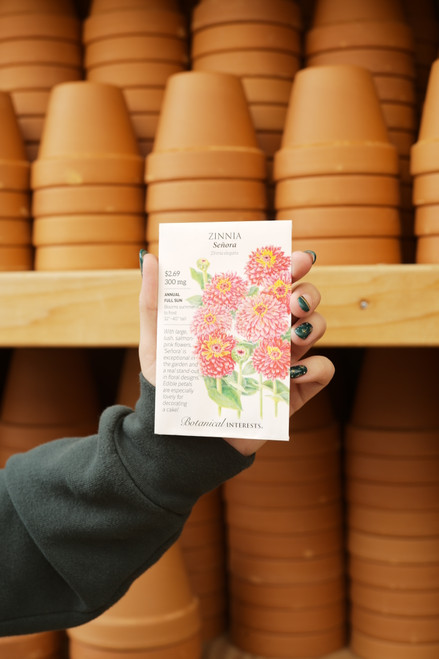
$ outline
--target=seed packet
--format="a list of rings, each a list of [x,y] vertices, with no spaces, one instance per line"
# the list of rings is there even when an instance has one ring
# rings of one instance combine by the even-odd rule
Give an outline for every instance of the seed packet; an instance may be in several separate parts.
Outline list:
[[[161,224],[159,228],[159,287],[155,432],[159,434],[189,435],[281,440],[289,440],[289,416],[291,332],[290,308],[292,223],[288,221],[244,221],[240,222],[205,222]]]

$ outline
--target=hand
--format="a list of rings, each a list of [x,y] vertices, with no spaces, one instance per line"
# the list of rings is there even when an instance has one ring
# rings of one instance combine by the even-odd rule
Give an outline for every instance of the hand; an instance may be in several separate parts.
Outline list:
[[[309,253],[296,251],[292,253],[292,276],[293,286],[291,298],[292,328],[291,364],[299,375],[291,380],[290,414],[294,413],[328,384],[333,377],[334,367],[331,361],[323,356],[318,355],[303,357],[322,336],[326,329],[326,321],[316,310],[320,300],[320,293],[311,283],[299,281],[311,270],[313,259]],[[139,302],[140,308],[140,331],[139,356],[142,373],[147,380],[155,386],[156,382],[157,305],[158,267],[156,256],[145,254],[143,261],[143,276]],[[248,455],[258,450],[266,442],[262,440],[252,440],[237,438],[227,438],[226,441],[243,454]]]

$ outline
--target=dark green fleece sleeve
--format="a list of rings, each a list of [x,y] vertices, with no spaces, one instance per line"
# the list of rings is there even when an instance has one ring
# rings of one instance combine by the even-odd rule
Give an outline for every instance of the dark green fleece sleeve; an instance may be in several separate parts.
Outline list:
[[[200,496],[252,464],[254,458],[243,456],[221,438],[159,436],[154,434],[154,389],[141,375],[141,395],[134,411],[124,406],[112,406],[102,413],[97,436],[59,439],[10,458],[4,470],[0,470],[0,636],[66,628],[81,624],[100,614],[122,596],[134,579],[154,563],[178,537],[193,505]]]

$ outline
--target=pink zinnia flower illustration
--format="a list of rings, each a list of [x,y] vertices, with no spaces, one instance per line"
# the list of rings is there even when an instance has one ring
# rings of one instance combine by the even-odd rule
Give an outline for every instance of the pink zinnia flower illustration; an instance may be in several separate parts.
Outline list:
[[[203,292],[203,304],[208,305],[220,305],[228,309],[232,310],[237,308],[240,302],[246,294],[247,290],[247,283],[235,273],[221,273],[214,276]]]
[[[236,313],[236,329],[239,334],[251,341],[255,342],[262,339],[280,335],[287,331],[289,324],[289,317],[285,310],[285,305],[277,300],[274,296],[263,293],[258,295],[246,298],[241,304]]]
[[[282,379],[288,376],[290,364],[290,351],[291,347],[289,341],[284,341],[280,338],[275,338],[271,339],[265,339],[261,341],[259,345],[255,350],[252,357],[253,365],[256,371],[260,373],[267,378],[271,380],[278,378]]]
[[[213,306],[209,305],[198,308],[194,315],[191,330],[194,335],[202,337],[219,331],[228,332],[232,325],[232,317],[229,311],[223,309],[217,305]]]
[[[269,282],[267,282],[263,292],[274,296],[279,302],[283,302],[286,307],[287,313],[290,313],[290,300],[292,287],[291,276],[291,270],[287,270],[272,278]]]
[[[200,337],[197,342],[195,348],[195,352],[198,357],[199,363],[200,371],[203,376],[220,377],[230,374],[235,368],[235,363],[231,355],[233,349],[236,343],[234,337],[222,332],[218,332],[205,338]]]
[[[271,246],[267,246],[254,250],[250,255],[245,270],[246,275],[251,283],[258,286],[267,282],[285,270],[289,270],[291,266],[291,262],[290,257],[286,255],[279,247]]]

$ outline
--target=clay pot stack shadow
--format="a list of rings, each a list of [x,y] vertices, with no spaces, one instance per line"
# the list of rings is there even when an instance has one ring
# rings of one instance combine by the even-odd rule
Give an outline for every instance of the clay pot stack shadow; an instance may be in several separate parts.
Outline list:
[[[439,388],[439,356],[437,350],[428,348],[379,348],[366,351],[357,387],[351,419],[346,429],[346,485],[351,612],[350,617],[353,651],[364,659],[387,659],[392,656],[407,659],[425,659],[439,656],[439,410],[437,404],[437,392]]]
[[[200,602],[201,624],[202,638],[204,643],[209,643],[226,632],[228,624],[228,610],[226,568],[226,551],[222,496],[220,487],[202,496],[195,505],[183,529],[181,537],[181,546],[192,589],[197,596]]]
[[[439,263],[439,117],[439,58],[432,65],[422,114],[418,139],[411,149],[411,169],[414,181],[413,190],[413,200],[415,207],[415,233],[417,237],[416,256],[416,263]]]
[[[147,157],[145,170],[147,223],[146,236],[149,251],[158,254],[159,223],[175,222],[267,220],[266,168],[264,152],[258,147],[255,132],[241,80],[233,74],[195,71],[188,71],[171,76],[167,83],[153,150]]]
[[[49,95],[53,86],[62,82],[81,79],[83,74],[82,67],[81,23],[76,13],[74,3],[70,0],[43,0],[36,2],[32,0],[6,0],[0,4],[0,90],[8,91],[11,95],[25,145],[27,156],[31,161],[36,157],[45,119]]]
[[[12,271],[31,270],[33,266],[33,255],[31,235],[32,227],[30,213],[31,208],[30,185],[30,165],[27,159],[23,141],[9,92],[0,92],[0,243],[0,271]]]
[[[151,150],[157,127],[166,83],[169,76],[184,70],[188,67],[187,21],[175,2],[121,2],[101,0],[92,0],[89,14],[83,24],[84,62],[86,78],[91,81],[109,83],[120,87],[124,94],[141,153],[145,157]]]
[[[225,72],[240,76],[246,94],[259,145],[266,155],[268,172],[268,207],[271,215],[273,210],[274,185],[272,179],[272,169],[273,157],[281,142],[291,85],[295,75],[301,66],[302,46],[302,24],[299,4],[288,0],[275,0],[268,2],[261,0],[244,0],[238,3],[233,0],[202,0],[192,11],[191,31],[192,35],[191,50],[192,70]]]
[[[293,249],[306,249],[312,244],[321,264],[354,264],[397,263],[401,261],[400,193],[398,156],[396,148],[390,141],[379,101],[371,74],[364,68],[352,65],[338,64],[305,68],[298,73],[293,84],[281,147],[275,154],[274,167],[276,220],[293,219]]]
[[[293,416],[290,442],[269,442],[258,451],[255,462],[250,468],[224,485],[226,516],[230,602],[230,642],[236,647],[253,655],[286,659],[323,656],[344,646],[346,641],[346,604],[345,599],[343,521],[340,472],[340,428],[334,417],[329,401],[328,392],[324,391]]]
[[[403,256],[403,262],[413,262],[415,242],[413,226],[412,182],[410,172],[410,149],[416,138],[418,127],[418,110],[416,86],[415,51],[413,31],[407,20],[402,0],[317,0],[314,9],[312,25],[306,34],[305,45],[306,65],[311,67],[332,64],[351,64],[363,67],[370,72],[373,78],[384,115],[390,140],[398,149],[401,192],[401,221]]]
[[[67,630],[69,638],[69,659],[161,659],[201,659],[202,651],[200,624],[199,602],[192,592],[183,559],[179,541],[176,541],[150,568],[134,581],[127,592],[110,608],[98,617],[83,625]]]
[[[79,81],[55,86],[51,94],[45,126],[37,159],[32,164],[31,174],[33,229],[33,243],[35,247],[35,270],[113,269],[138,267],[138,252],[144,245],[145,222],[144,205],[144,160],[141,156],[122,92],[117,86],[87,81]]]
[[[79,437],[96,433],[100,410],[98,400],[97,389],[86,353],[81,349],[53,348],[16,348],[12,353],[4,387],[0,412],[0,467],[4,466],[5,462],[11,455],[28,450],[43,443],[63,437]]]

